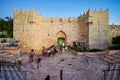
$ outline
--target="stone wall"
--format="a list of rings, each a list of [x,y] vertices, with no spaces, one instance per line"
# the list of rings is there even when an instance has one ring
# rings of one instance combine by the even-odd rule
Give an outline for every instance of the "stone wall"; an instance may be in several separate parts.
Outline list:
[[[5,38],[7,41],[8,42],[14,41],[13,40],[13,38]],[[2,39],[5,39],[3,38],[0,38],[0,42],[1,44]]]
[[[48,47],[52,45],[57,43],[57,38],[61,36],[57,36],[58,31],[59,32],[63,32],[66,36],[65,39],[66,37],[66,43],[67,45],[71,45],[72,43],[72,41],[77,40],[80,38],[79,34],[79,30],[80,28],[78,22],[76,18],[61,18],[63,17],[57,18],[46,18],[40,15],[33,10],[29,11],[24,11],[20,10],[20,11],[15,10],[14,13],[14,37],[15,39],[20,41],[21,45],[19,46],[24,47],[28,47],[32,49],[41,50],[43,46]]]
[[[120,36],[120,25],[115,25],[113,24],[109,26],[109,32],[110,40],[109,38],[110,42],[111,42],[113,37]],[[111,45],[113,44],[109,44]]]
[[[93,11],[89,9],[87,12],[77,18],[72,18],[58,17],[60,18],[55,17],[47,18],[37,13],[33,10],[27,11],[26,9],[25,11],[21,10],[15,10],[14,13],[14,39],[19,40],[20,42],[20,46],[30,48],[30,49],[41,50],[43,46],[47,48],[49,46],[57,44],[57,41],[59,37],[64,37],[65,39],[65,44],[68,45],[72,45],[72,42],[77,40],[86,42],[87,43],[89,48],[91,49],[95,48],[100,49],[105,49],[109,46],[111,37],[113,37],[113,33],[115,36],[120,33],[120,28],[113,27],[109,27],[109,14],[108,10],[101,11],[103,10],[97,11],[95,10]]]
[[[94,10],[96,11],[88,10],[89,16],[88,15],[89,27],[89,48],[93,49],[91,48],[103,49],[107,48],[109,45],[109,23],[108,25],[109,21],[109,15],[108,10],[102,11],[103,10],[98,11]]]
[[[86,22],[86,21],[88,14],[86,13],[84,14],[79,17],[78,16],[78,21],[80,29],[79,28],[80,33],[79,31],[80,40],[86,42],[88,45],[89,41],[89,27],[87,23]]]

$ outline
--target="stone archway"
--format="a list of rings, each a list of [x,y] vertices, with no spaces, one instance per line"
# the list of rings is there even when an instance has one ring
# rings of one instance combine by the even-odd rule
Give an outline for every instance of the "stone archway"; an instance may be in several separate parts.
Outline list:
[[[60,31],[59,31],[56,36],[56,41],[58,45],[62,45],[63,43],[66,44],[67,44],[67,37],[65,33],[66,32]]]

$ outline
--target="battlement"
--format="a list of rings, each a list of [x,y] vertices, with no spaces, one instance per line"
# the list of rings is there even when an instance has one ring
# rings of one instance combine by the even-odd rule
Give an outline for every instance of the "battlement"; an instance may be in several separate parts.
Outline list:
[[[108,9],[104,10],[100,9],[98,12],[96,9],[92,12],[95,13],[108,13],[109,10]]]
[[[119,29],[120,31],[120,25],[117,25],[113,24],[108,26],[111,26],[108,28],[113,29]]]
[[[42,20],[43,18],[45,21],[52,22],[56,21],[54,22],[58,21],[57,22],[59,21],[64,23],[65,22],[77,22],[79,17],[79,19],[89,22],[87,21],[92,21],[92,17],[95,15],[103,15],[108,16],[108,9],[104,10],[100,9],[98,12],[96,9],[93,11],[91,9],[87,9],[89,10],[80,16],[76,18],[77,17],[60,17],[62,16],[58,17],[44,17],[40,14],[34,11],[34,9],[29,10],[31,11],[27,10],[14,10],[14,15],[17,15],[15,16],[20,15],[24,15],[25,16],[26,15],[35,19],[35,18],[40,19],[42,16]]]
[[[88,11],[78,17],[80,21],[84,21],[85,22],[86,20],[86,23],[94,23],[92,22],[96,23],[94,22],[99,21],[100,23],[100,21],[104,20],[103,17],[107,19],[105,20],[107,20],[109,16],[109,12],[108,9],[104,10],[101,9],[97,11],[96,8],[93,12],[91,9],[88,9]]]
[[[65,22],[63,21],[67,22],[66,21],[70,22],[74,22],[78,20],[77,19],[76,17],[61,17],[63,16],[57,17],[44,17],[40,14],[34,11],[34,9],[33,9],[29,11],[27,10],[14,10],[14,17],[20,15],[24,15],[25,16],[26,15],[30,17],[30,18],[41,18],[41,16],[43,20],[44,19],[46,21],[52,22],[56,21],[60,21]],[[33,19],[31,19],[31,20],[32,20]]]
[[[33,10],[35,9],[31,9],[30,11],[28,10],[14,10],[14,14],[26,14],[24,13],[29,14],[36,14],[41,15]]]
[[[77,18],[76,17],[70,18],[72,17],[63,17],[59,16],[61,17],[57,17],[47,18],[50,19],[52,21],[58,21],[62,22],[66,21],[71,22],[77,21]]]
[[[108,9],[104,10],[100,9],[101,10],[95,10],[97,9],[94,10],[88,9],[87,13],[100,14],[106,14],[107,13],[108,15],[109,10]]]
[[[110,27],[120,27],[120,25],[115,25],[114,22],[111,26],[110,24]]]

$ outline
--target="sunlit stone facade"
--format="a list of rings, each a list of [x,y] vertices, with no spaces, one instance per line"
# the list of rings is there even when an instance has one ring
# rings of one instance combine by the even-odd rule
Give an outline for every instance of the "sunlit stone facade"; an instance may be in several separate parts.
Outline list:
[[[72,45],[72,42],[75,41],[84,41],[87,45],[88,48],[93,49],[91,48],[106,49],[110,44],[110,39],[112,36],[110,35],[111,31],[111,29],[109,26],[109,14],[108,10],[101,11],[103,10],[97,11],[95,10],[93,11],[89,9],[87,12],[82,15],[78,16],[77,18],[73,18],[59,17],[60,18],[55,17],[47,18],[37,13],[33,10],[27,11],[29,10],[22,11],[24,10],[14,10],[14,39],[19,40],[20,42],[20,47],[26,47],[31,49],[40,50],[41,50],[43,46],[46,47],[48,47],[54,44],[56,45],[58,43],[58,39],[60,38],[64,38],[64,41],[66,45]],[[120,33],[120,30],[119,31]]]

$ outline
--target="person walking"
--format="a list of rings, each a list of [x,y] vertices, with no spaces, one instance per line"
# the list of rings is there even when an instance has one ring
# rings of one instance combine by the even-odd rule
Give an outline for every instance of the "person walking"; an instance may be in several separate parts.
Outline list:
[[[34,49],[31,49],[31,53],[30,51],[29,56],[28,66],[32,68],[33,70],[34,68],[34,62],[35,56]]]
[[[37,59],[37,67],[38,69],[41,65],[41,58],[39,56]]]
[[[19,47],[17,47],[16,52],[17,57],[20,57],[21,56],[21,52]]]
[[[30,54],[30,62],[33,62],[33,54]]]
[[[22,64],[22,56],[18,56],[20,57],[17,57],[17,62],[19,70],[20,72],[20,68]]]
[[[44,79],[46,80],[50,80],[50,75],[46,75],[48,76]]]
[[[34,55],[33,50],[31,50],[31,52],[29,56],[29,62],[32,63],[33,62],[33,58],[34,57],[33,53]]]
[[[22,64],[22,58],[23,60],[20,49],[21,48],[17,47],[16,52],[16,56],[17,64],[20,71],[20,68]]]

